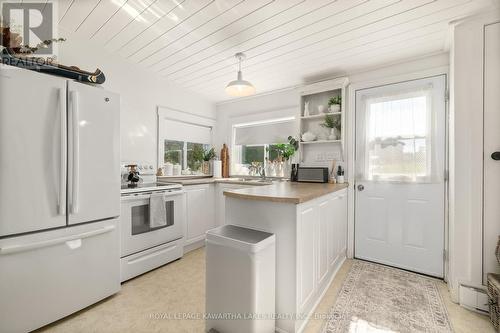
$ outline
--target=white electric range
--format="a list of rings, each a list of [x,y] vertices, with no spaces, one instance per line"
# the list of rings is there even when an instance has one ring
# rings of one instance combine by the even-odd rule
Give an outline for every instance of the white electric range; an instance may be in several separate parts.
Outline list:
[[[181,184],[157,183],[153,165],[145,163],[123,163],[122,168],[121,209],[120,221],[121,233],[121,278],[122,282],[179,258],[183,256],[183,233],[185,221],[185,193]],[[128,171],[125,165],[136,165],[136,169],[139,173],[139,182],[132,184],[127,181]]]

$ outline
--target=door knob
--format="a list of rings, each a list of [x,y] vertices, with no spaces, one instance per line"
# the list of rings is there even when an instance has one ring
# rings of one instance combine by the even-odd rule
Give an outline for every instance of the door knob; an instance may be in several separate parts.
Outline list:
[[[361,184],[357,186],[358,191],[363,191],[364,189],[364,185],[361,185]]]
[[[496,151],[498,152],[494,152],[491,154],[491,158],[494,160],[498,160],[496,161],[500,160],[500,151]]]

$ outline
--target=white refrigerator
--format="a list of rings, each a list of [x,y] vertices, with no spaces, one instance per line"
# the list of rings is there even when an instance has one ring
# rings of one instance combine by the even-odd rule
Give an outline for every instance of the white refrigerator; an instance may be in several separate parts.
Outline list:
[[[120,96],[103,89],[36,72],[0,65],[0,223],[0,332],[26,332],[45,325],[81,309],[115,293],[120,290],[119,263],[119,237],[117,219],[120,212],[119,125]]]

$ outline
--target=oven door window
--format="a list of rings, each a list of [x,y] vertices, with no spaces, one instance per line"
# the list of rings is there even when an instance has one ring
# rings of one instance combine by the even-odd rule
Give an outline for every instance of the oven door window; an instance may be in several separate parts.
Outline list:
[[[157,226],[151,224],[150,209],[150,205],[148,204],[141,205],[135,206],[131,208],[131,218],[132,226],[131,231],[132,235],[136,235],[172,226],[174,225],[174,201],[165,201],[165,224]]]

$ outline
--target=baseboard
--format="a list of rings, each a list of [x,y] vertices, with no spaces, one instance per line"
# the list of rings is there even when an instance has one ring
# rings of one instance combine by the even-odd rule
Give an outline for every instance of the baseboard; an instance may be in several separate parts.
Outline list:
[[[185,244],[184,247],[184,254],[188,254],[187,253],[205,246],[205,238],[202,239],[188,244]]]

